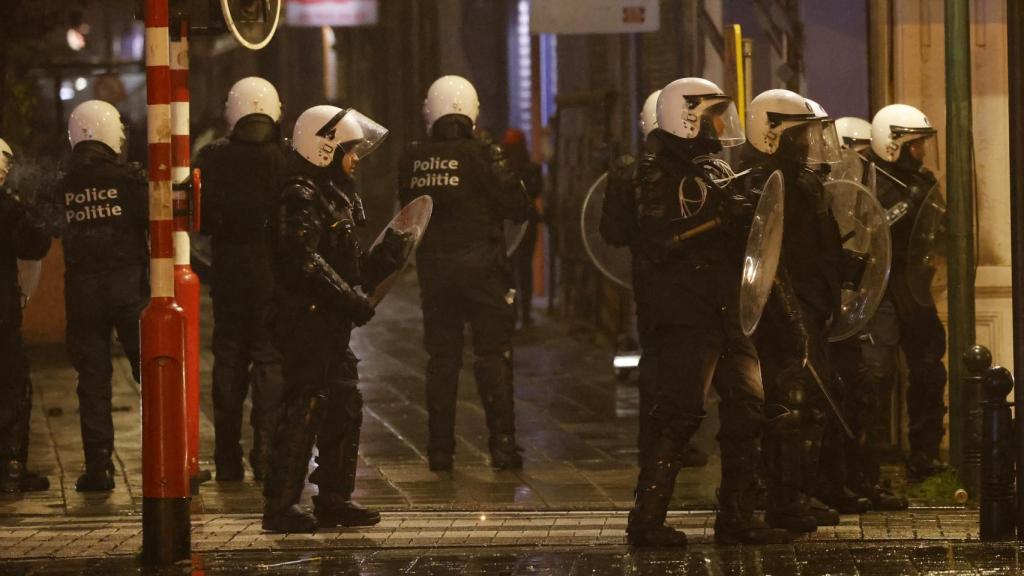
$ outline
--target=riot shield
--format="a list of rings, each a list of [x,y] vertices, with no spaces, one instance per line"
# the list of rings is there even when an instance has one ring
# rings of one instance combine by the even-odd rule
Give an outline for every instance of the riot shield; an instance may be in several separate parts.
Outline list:
[[[834,318],[828,337],[831,342],[843,340],[858,333],[873,316],[884,295],[891,267],[892,247],[887,213],[869,189],[858,182],[837,180],[825,183],[825,190],[841,235],[844,250],[863,258],[863,268],[858,282],[842,287],[840,309]]]
[[[389,224],[377,237],[370,249],[371,253],[382,242],[388,229],[411,235],[413,241],[406,252],[404,261],[399,267],[377,285],[369,296],[371,305],[376,307],[397,281],[423,236],[427,228],[432,213],[433,201],[430,196],[421,196],[414,199],[395,215]]]
[[[632,289],[632,274],[631,251],[626,247],[618,247],[607,244],[601,235],[599,230],[608,179],[608,173],[603,173],[591,186],[582,204],[580,227],[584,248],[595,267],[611,281],[627,289]]]
[[[851,149],[846,149],[841,152],[840,162],[832,166],[830,172],[830,180],[841,181],[863,182],[864,176],[864,162],[858,153]]]
[[[769,298],[781,255],[784,220],[784,203],[785,195],[783,174],[779,171],[774,171],[763,185],[751,225],[745,251],[739,298],[739,313],[741,326],[744,334],[749,335],[753,333],[759,323],[765,304]]]
[[[42,261],[38,260],[17,260],[18,272],[18,282],[22,297],[21,305],[24,307],[32,297],[39,283],[42,269]]]
[[[914,299],[920,304],[926,306],[934,305],[932,292],[943,292],[947,286],[947,211],[944,197],[940,185],[936,183],[926,196],[916,216],[908,245],[906,274],[908,287]]]

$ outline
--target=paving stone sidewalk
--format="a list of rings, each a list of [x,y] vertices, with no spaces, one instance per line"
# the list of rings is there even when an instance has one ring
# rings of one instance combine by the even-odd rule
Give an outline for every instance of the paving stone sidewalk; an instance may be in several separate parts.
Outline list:
[[[260,527],[260,516],[251,514],[200,515],[193,517],[192,550],[199,552],[328,550],[521,546],[604,546],[624,544],[626,513],[606,511],[550,511],[546,512],[417,513],[413,512],[385,513],[380,524],[367,528],[343,528],[323,530],[311,535],[297,534],[283,535],[264,533]],[[141,523],[138,517],[70,517],[59,523],[44,517],[0,520],[0,560],[101,557],[136,554],[141,546]],[[977,515],[962,511],[920,510],[902,514],[871,513],[860,516],[844,516],[839,526],[824,528],[799,540],[803,542],[832,541],[968,541],[977,539]],[[667,523],[685,532],[693,544],[712,543],[714,516],[710,512],[672,512]]]

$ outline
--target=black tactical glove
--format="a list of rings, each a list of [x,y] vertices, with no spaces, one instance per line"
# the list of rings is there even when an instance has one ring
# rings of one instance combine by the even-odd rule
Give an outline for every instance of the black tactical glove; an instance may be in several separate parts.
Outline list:
[[[346,298],[344,314],[346,319],[351,321],[355,326],[363,326],[372,319],[375,313],[375,309],[367,298],[353,291],[351,291]]]
[[[414,239],[412,233],[398,231],[392,228],[388,228],[381,242],[374,250],[373,258],[377,261],[384,277],[399,269],[407,260],[414,245]]]
[[[12,219],[16,220],[23,216],[27,211],[27,205],[16,190],[5,188],[0,188],[0,211],[10,215]]]

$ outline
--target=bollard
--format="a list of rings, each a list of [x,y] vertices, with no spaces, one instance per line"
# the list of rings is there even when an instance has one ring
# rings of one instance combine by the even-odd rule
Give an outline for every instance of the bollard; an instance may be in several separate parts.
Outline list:
[[[169,0],[145,0],[145,32],[150,240],[150,275],[151,299],[141,316],[143,500],[142,507],[142,561],[146,564],[168,564],[188,559],[190,554],[190,495],[187,457],[185,371],[185,316],[174,297],[173,242],[173,217],[170,175],[171,159],[169,34]]]
[[[960,479],[970,498],[976,502],[979,489],[981,470],[982,438],[981,407],[979,401],[981,397],[981,391],[986,382],[986,373],[992,365],[992,357],[990,351],[983,346],[975,345],[963,353],[963,362],[966,369],[961,386],[964,402],[965,413],[964,431],[965,435],[963,463],[960,472]]]
[[[995,541],[1012,540],[1015,536],[1015,452],[1012,404],[1005,400],[1014,386],[1013,377],[1007,369],[997,366],[988,370],[981,404],[983,412],[980,514],[980,538],[984,541]]]
[[[173,187],[175,274],[175,299],[184,310],[186,319],[185,377],[187,408],[187,452],[191,494],[196,495],[200,484],[210,479],[209,471],[199,469],[199,408],[200,386],[200,283],[190,266],[190,248],[188,231],[195,218],[190,218],[190,192],[198,190],[194,174],[190,173],[189,58],[189,21],[184,15],[176,15],[170,46],[172,177]]]

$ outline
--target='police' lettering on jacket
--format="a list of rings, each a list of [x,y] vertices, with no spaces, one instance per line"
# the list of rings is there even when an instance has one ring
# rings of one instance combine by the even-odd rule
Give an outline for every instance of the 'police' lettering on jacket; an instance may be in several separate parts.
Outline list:
[[[75,191],[69,191],[65,192],[66,219],[68,223],[110,219],[122,217],[123,209],[119,199],[120,194],[118,188],[94,188],[90,187]]]
[[[459,160],[455,159],[433,156],[426,159],[413,161],[413,172],[410,184],[411,189],[434,187],[457,187],[461,183],[459,174],[460,164]]]

